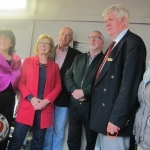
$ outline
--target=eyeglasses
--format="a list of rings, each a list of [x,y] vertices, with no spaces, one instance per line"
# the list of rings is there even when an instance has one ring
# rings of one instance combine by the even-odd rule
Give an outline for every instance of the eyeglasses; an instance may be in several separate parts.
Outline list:
[[[51,44],[47,42],[39,42],[38,45],[44,45],[48,47],[49,46],[51,46]]]
[[[88,36],[89,41],[90,40],[94,40],[93,39],[97,41],[98,39],[99,41],[99,39],[103,41],[104,40],[100,37],[96,36]]]
[[[6,37],[0,36],[0,41],[5,40],[5,41],[9,41],[12,40],[8,37]]]

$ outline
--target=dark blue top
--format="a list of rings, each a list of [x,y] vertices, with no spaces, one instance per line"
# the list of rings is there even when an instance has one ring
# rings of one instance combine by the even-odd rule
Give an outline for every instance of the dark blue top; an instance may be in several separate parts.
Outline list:
[[[38,94],[37,98],[41,99],[42,101],[43,98],[45,86],[46,78],[46,67],[48,67],[44,64],[39,64],[39,68],[40,66],[39,71],[39,77],[38,90]],[[27,96],[26,99],[30,101],[34,96],[31,94]]]

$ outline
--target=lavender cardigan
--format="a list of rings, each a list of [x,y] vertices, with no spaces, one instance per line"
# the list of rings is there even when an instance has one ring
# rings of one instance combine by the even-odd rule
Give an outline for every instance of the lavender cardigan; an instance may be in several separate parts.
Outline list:
[[[12,55],[12,58],[11,67],[2,55],[0,53],[0,91],[2,91],[6,89],[10,83],[11,83],[14,90],[15,91],[18,85],[19,77],[20,79],[21,69],[21,61],[20,57],[15,54]]]

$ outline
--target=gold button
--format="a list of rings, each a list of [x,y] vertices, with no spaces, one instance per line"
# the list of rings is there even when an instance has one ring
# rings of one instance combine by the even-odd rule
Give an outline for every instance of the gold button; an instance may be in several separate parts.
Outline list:
[[[103,104],[102,102],[102,106],[105,106],[104,102]]]
[[[106,89],[103,90],[106,91]]]
[[[111,78],[113,79],[114,77],[112,74]]]

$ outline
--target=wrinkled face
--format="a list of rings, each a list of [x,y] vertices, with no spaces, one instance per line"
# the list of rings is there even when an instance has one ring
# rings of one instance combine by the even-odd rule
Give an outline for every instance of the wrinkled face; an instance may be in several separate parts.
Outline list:
[[[51,43],[49,39],[48,38],[44,38],[40,40],[39,39],[38,46],[38,54],[41,55],[47,55],[51,49]]]
[[[97,32],[92,32],[88,38],[89,38],[88,42],[89,50],[97,50],[101,51],[104,44],[101,34]]]
[[[68,28],[65,28],[61,29],[58,36],[59,44],[61,47],[66,47],[70,45],[68,44],[72,41],[73,37],[72,39],[73,34],[71,30]]]
[[[2,35],[0,37],[0,51],[7,51],[7,53],[12,45],[11,40],[9,37]]]
[[[108,35],[109,35],[114,39],[124,30],[125,26],[125,20],[124,16],[122,19],[117,18],[115,14],[113,13],[115,12],[111,12],[107,14],[104,18],[105,26],[108,33]]]

